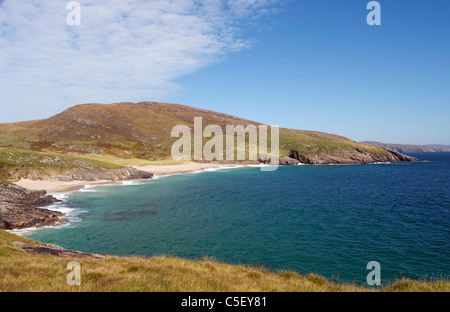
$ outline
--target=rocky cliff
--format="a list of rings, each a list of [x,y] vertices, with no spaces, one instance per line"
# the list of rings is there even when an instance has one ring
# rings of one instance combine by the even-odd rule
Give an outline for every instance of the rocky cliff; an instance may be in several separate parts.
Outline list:
[[[33,226],[48,225],[62,221],[58,219],[63,215],[60,213],[46,209],[38,208],[50,205],[58,201],[55,197],[46,195],[46,191],[31,191],[16,185],[0,185],[0,229],[9,229],[24,228]]]

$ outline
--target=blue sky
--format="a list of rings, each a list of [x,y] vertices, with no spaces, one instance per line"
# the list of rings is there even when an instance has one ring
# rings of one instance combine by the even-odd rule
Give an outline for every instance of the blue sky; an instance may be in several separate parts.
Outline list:
[[[82,26],[67,26],[65,1],[19,0],[0,0],[0,101],[1,109],[0,122],[46,118],[78,103],[157,100],[184,104],[222,112],[269,124],[290,128],[314,130],[344,135],[356,141],[375,140],[392,143],[424,144],[431,143],[450,144],[450,4],[446,1],[432,1],[380,0],[382,26],[369,26],[366,22],[368,0],[308,0],[304,1],[250,0],[209,1],[173,0],[132,1],[104,0],[80,0]]]

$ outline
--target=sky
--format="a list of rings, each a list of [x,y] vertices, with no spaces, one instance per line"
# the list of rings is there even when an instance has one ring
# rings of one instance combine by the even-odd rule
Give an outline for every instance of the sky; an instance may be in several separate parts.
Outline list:
[[[272,125],[297,129],[320,131],[342,135],[356,141],[371,140],[389,143],[420,144],[450,144],[450,1],[379,0],[381,7],[381,25],[369,26],[366,21],[368,0],[131,0],[79,0],[81,25],[68,25],[68,0],[0,0],[0,123],[47,118],[77,104],[152,101],[178,103],[225,113]]]

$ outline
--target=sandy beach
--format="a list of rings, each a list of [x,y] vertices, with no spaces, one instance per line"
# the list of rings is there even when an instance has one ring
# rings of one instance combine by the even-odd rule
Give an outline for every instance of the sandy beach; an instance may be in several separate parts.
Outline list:
[[[82,188],[86,185],[107,184],[112,184],[120,181],[103,180],[93,181],[57,181],[35,180],[23,179],[16,183],[18,185],[31,190],[46,190],[48,194],[67,192],[77,190]],[[158,165],[138,166],[134,166],[136,169],[152,173],[157,176],[181,173],[185,173],[199,171],[211,168],[230,167],[244,166],[241,164],[230,164],[208,163],[185,163],[187,164],[173,165]]]
[[[81,189],[86,185],[90,184],[94,185],[95,184],[103,184],[114,183],[115,181],[102,180],[94,181],[55,181],[35,180],[23,179],[18,182],[14,183],[30,190],[46,190],[48,194],[56,193],[60,193],[72,191],[76,190]]]
[[[160,165],[138,166],[134,166],[136,169],[152,173],[156,175],[165,175],[179,173],[183,173],[199,171],[211,168],[232,167],[237,167],[244,166],[241,162],[241,164],[205,163],[185,163],[187,164],[173,165]]]

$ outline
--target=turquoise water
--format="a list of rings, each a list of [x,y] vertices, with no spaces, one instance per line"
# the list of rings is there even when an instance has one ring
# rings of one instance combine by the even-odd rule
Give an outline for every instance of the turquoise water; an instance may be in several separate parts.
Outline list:
[[[369,272],[366,268],[368,261],[380,262],[382,282],[405,276],[431,279],[450,275],[450,234],[450,154],[428,154],[420,156],[433,160],[429,162],[339,166],[298,166],[280,167],[276,172],[263,172],[258,168],[249,167],[170,176],[129,185],[95,187],[69,194],[60,206],[71,208],[70,215],[74,222],[65,227],[40,229],[32,234],[31,238],[86,252],[150,256],[162,254],[197,259],[207,255],[226,262],[260,265],[274,271],[284,269],[306,273],[313,272],[341,281],[364,283]]]

